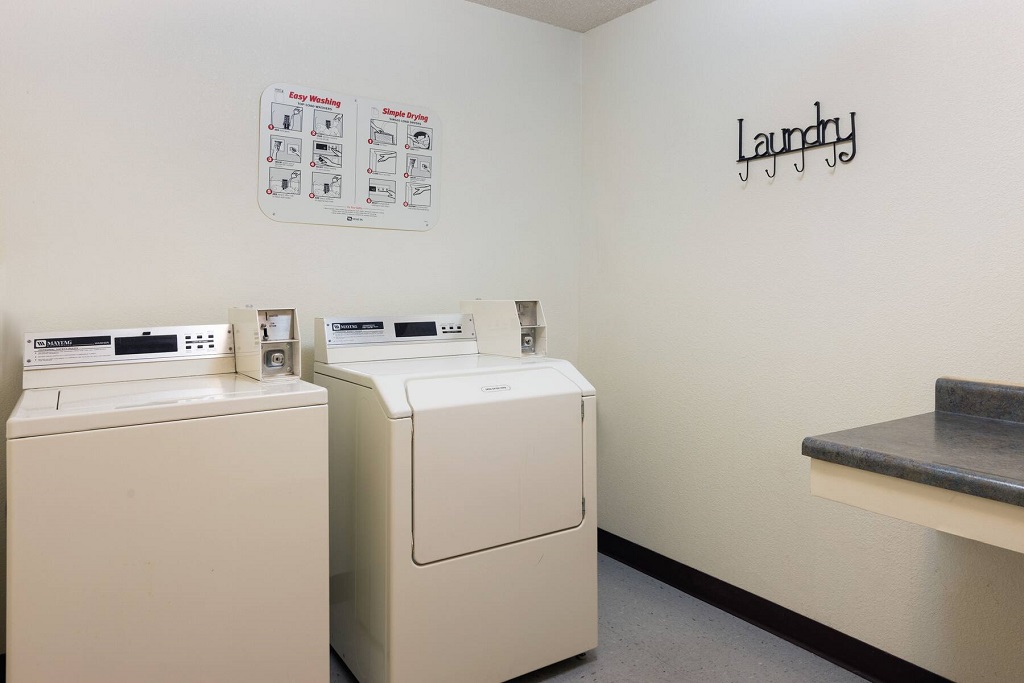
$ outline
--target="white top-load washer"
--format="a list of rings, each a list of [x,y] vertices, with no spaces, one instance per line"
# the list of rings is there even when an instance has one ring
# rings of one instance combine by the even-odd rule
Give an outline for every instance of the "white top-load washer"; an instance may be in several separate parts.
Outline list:
[[[472,315],[453,314],[432,316],[317,318],[314,382],[327,388],[330,396],[331,560],[331,644],[362,683],[497,683],[597,647],[597,626],[595,390],[568,361],[536,357],[516,358],[479,354]]]
[[[7,424],[7,675],[17,683],[68,681],[91,683],[144,681],[148,683],[326,681],[328,677],[327,396],[323,389],[301,381],[262,383],[235,373],[231,327],[226,324],[25,335],[24,391]]]

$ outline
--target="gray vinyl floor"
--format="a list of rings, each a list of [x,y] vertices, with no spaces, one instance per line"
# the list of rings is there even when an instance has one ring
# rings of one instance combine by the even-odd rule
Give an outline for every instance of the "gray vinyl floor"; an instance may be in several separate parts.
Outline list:
[[[571,681],[589,683],[720,683],[746,682],[769,683],[863,683],[863,679],[800,648],[607,557],[599,554],[599,646],[582,660],[570,659],[517,678],[511,683],[567,683]],[[355,679],[332,651],[331,683],[355,683]]]

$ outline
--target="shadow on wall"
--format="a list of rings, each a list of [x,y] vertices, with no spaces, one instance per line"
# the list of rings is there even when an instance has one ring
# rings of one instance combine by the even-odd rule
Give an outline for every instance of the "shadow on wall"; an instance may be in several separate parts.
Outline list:
[[[1014,604],[1019,606],[1024,592],[1024,554],[936,531],[930,552],[931,565],[920,570],[932,577],[928,580],[935,592],[930,601],[935,607],[933,615],[921,615],[920,631],[934,633],[936,638],[936,661],[946,671],[964,670],[964,666],[957,663],[960,654],[969,652],[975,661],[999,662],[1001,670],[987,672],[986,680],[1011,681],[1024,669],[1024,646],[1009,652],[999,645],[1009,642],[1024,642],[1024,609],[1007,607]]]

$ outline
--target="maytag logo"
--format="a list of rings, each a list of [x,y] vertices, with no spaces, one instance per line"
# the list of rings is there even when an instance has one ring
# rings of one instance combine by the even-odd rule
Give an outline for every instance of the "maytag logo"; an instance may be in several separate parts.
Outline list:
[[[104,346],[109,347],[111,344],[111,336],[101,335],[103,336],[93,336],[54,338],[34,339],[34,348],[39,349],[50,349],[80,347],[99,347]]]
[[[511,387],[508,385],[491,385],[487,386],[481,387],[481,391],[487,393],[491,392],[506,391],[510,391]]]
[[[374,322],[362,322],[340,323],[332,323],[332,331],[338,332],[351,331],[376,330],[384,330],[384,325],[382,321],[376,321]]]

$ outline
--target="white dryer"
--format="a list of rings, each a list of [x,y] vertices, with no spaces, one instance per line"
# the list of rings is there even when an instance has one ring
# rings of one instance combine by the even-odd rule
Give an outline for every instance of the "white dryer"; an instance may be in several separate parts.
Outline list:
[[[328,388],[330,408],[331,644],[362,683],[497,683],[591,649],[597,646],[597,600],[595,390],[568,361],[543,358],[509,358],[478,353],[472,315],[433,316],[337,318],[317,318],[314,382]]]
[[[235,373],[231,328],[227,324],[25,335],[24,392],[7,424],[7,675],[17,683],[203,682],[322,682],[328,679],[327,396],[323,389],[301,381],[262,383]]]

